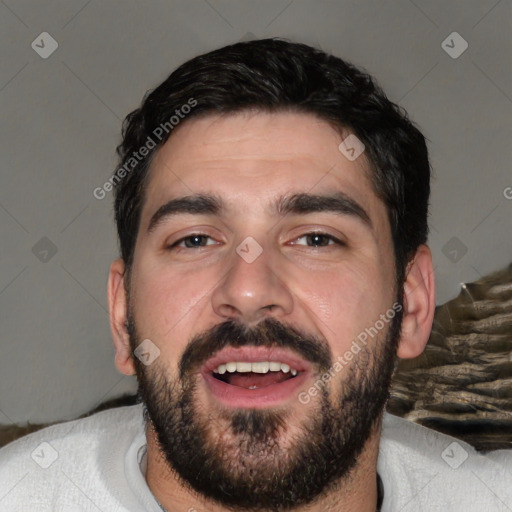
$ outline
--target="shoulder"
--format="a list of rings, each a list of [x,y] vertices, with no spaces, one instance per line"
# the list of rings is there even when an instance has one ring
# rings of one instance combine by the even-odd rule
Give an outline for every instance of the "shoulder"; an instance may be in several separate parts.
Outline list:
[[[81,419],[59,423],[25,436],[7,445],[0,450],[0,468],[5,469],[5,464],[9,459],[16,460],[26,453],[31,456],[33,450],[41,443],[52,443],[60,445],[64,443],[76,443],[77,448],[85,448],[86,443],[97,443],[105,440],[117,438],[120,430],[131,431],[140,429],[142,423],[142,409],[141,405],[136,405],[106,410]],[[91,444],[86,445],[90,448]]]
[[[512,474],[512,450],[502,450],[486,453],[480,453],[464,442],[404,419],[385,413],[382,428],[378,464],[378,470],[385,485],[385,504],[390,507],[383,510],[433,510],[437,506],[451,506],[450,510],[485,510],[477,506],[487,507],[494,506],[493,510],[507,510],[504,504],[512,504],[512,490],[509,484]]]
[[[43,501],[53,495],[61,493],[60,489],[67,488],[72,495],[73,488],[86,483],[97,488],[109,477],[108,473],[114,474],[122,463],[125,454],[135,438],[144,433],[144,424],[141,404],[104,411],[82,419],[56,424],[14,441],[0,450],[0,495],[12,499],[17,506],[21,495],[25,501],[27,496]],[[23,504],[32,502],[22,501]]]

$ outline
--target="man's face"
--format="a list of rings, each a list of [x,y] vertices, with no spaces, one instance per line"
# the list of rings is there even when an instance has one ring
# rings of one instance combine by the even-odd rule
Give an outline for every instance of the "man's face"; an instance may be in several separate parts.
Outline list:
[[[382,315],[390,311],[401,291],[396,289],[393,249],[386,209],[369,182],[364,154],[351,162],[339,151],[340,135],[326,123],[308,114],[241,114],[188,120],[174,133],[153,160],[130,277],[130,329],[134,345],[148,338],[161,352],[149,366],[137,364],[141,392],[164,455],[178,474],[198,491],[218,501],[246,508],[288,506],[313,500],[332,483],[349,472],[372,433],[384,404],[392,370],[399,320],[382,322]],[[372,327],[374,333],[365,343],[353,344],[359,335]]]

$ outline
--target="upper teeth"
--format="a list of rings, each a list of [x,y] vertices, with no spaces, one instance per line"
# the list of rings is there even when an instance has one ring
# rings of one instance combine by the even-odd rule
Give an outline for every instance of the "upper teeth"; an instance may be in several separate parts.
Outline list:
[[[260,361],[262,362],[230,362],[220,365],[212,371],[215,373],[224,374],[226,371],[231,373],[238,372],[242,373],[247,372],[251,372],[263,374],[267,373],[270,371],[281,371],[285,373],[290,372],[294,377],[298,372],[287,364],[278,362]]]

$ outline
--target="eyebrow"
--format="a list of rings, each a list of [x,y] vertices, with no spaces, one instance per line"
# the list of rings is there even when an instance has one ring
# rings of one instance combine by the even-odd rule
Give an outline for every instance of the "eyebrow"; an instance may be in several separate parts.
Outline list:
[[[300,214],[305,214],[319,212],[332,213],[345,216],[350,216],[358,219],[373,230],[373,225],[369,215],[363,207],[356,201],[344,193],[340,192],[335,193],[326,195],[315,195],[307,193],[301,193],[283,197],[278,200],[275,206],[276,211],[279,215],[283,216],[289,213]]]
[[[367,212],[358,202],[341,192],[323,195],[303,193],[280,197],[272,206],[273,214],[283,217],[288,214],[306,214],[320,212],[331,213],[353,217],[360,220],[372,230],[373,225]],[[148,228],[149,233],[155,230],[157,226],[172,216],[183,214],[196,215],[221,215],[225,210],[224,203],[220,197],[207,194],[195,194],[172,199],[157,209],[151,218]]]
[[[195,195],[181,197],[170,200],[159,208],[152,216],[148,228],[148,232],[152,232],[158,225],[168,218],[180,214],[201,215],[199,214],[219,215],[223,209],[222,200],[215,196],[203,194],[193,194]]]

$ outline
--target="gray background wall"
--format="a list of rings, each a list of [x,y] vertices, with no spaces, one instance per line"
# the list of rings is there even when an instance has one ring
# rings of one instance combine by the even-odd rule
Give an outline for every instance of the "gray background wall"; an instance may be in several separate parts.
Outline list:
[[[146,90],[157,85],[179,64],[196,54],[246,38],[279,36],[313,44],[356,63],[376,76],[392,100],[402,103],[429,139],[434,173],[430,243],[434,253],[439,304],[457,295],[462,282],[471,281],[512,261],[512,178],[511,163],[512,93],[510,56],[512,43],[512,3],[506,0],[450,1],[302,1],[234,1],[230,0],[136,1],[47,1],[1,0],[0,9],[2,60],[0,67],[0,99],[2,107],[2,184],[0,194],[1,263],[0,278],[0,423],[48,421],[75,417],[106,399],[136,389],[134,379],[116,373],[108,324],[105,286],[109,264],[117,256],[110,195],[100,201],[93,196],[93,189],[103,184],[115,167],[114,149],[119,140],[121,119],[138,105]],[[47,57],[53,45],[46,32],[58,43],[58,48]],[[459,57],[465,43],[451,32],[458,32],[469,46]]]

